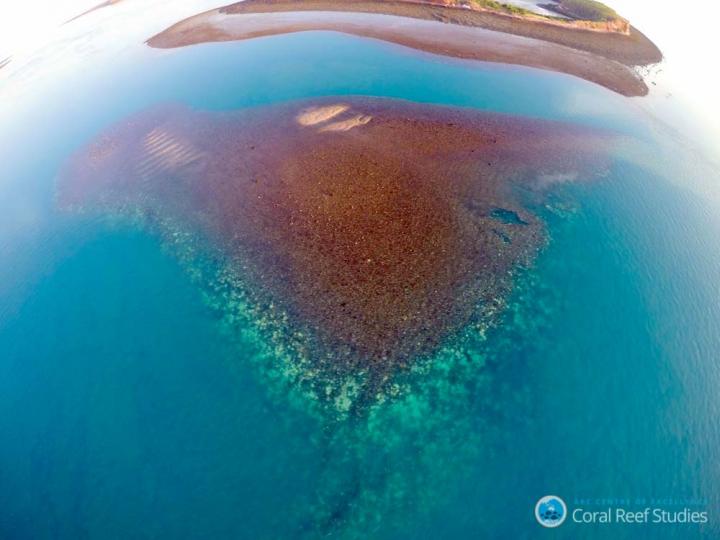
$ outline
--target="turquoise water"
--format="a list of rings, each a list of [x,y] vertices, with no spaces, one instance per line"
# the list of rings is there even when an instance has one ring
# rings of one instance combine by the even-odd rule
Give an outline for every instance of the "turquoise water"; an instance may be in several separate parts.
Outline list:
[[[715,538],[720,531],[718,399],[720,332],[720,220],[715,201],[717,173],[668,140],[626,99],[576,78],[529,69],[444,59],[373,41],[332,33],[315,32],[166,51],[138,48],[67,73],[2,110],[11,121],[2,124],[0,210],[0,538],[313,538],[329,534],[342,538],[534,538],[542,534],[559,538]],[[239,337],[207,300],[207,294],[161,239],[126,222],[61,212],[55,206],[54,176],[65,157],[104,127],[152,104],[174,100],[207,109],[231,109],[312,96],[358,94],[470,107],[599,126],[630,136],[637,151],[623,148],[603,181],[559,186],[549,207],[538,210],[547,221],[550,241],[533,265],[519,276],[500,325],[476,345],[481,367],[451,365],[455,379],[433,369],[409,383],[417,394],[377,408],[371,426],[327,421],[271,391],[255,343]],[[542,531],[532,515],[536,499],[551,492],[570,504],[601,509],[600,499],[660,500],[668,509],[689,506],[710,512],[708,525],[565,525],[554,531]]]

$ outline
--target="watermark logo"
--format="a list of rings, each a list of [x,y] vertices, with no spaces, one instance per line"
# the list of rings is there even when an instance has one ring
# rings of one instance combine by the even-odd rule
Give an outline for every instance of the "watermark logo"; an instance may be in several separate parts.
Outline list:
[[[567,507],[565,503],[560,497],[553,495],[546,495],[537,501],[535,508],[535,517],[539,524],[545,527],[552,528],[560,526],[567,519]]]

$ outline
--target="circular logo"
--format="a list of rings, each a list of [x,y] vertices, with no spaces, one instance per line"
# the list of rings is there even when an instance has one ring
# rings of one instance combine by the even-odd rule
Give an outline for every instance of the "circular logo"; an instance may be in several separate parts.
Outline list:
[[[567,516],[567,508],[565,503],[560,497],[553,495],[547,495],[538,500],[535,506],[535,517],[540,525],[550,528],[558,527],[564,522]]]

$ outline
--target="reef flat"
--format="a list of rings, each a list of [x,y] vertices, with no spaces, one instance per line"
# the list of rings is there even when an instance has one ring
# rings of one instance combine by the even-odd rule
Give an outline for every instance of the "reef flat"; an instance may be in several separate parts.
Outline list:
[[[70,159],[59,176],[59,205],[137,216],[170,239],[184,237],[191,243],[212,246],[232,276],[226,287],[239,291],[267,339],[284,352],[316,395],[335,400],[352,379],[353,404],[375,400],[395,374],[434,354],[445,340],[494,312],[509,290],[514,269],[529,263],[543,241],[543,222],[528,208],[539,203],[554,183],[592,177],[605,169],[613,135],[588,128],[471,110],[372,98],[345,97],[304,101],[226,112],[208,112],[170,105],[144,111],[108,129]]]

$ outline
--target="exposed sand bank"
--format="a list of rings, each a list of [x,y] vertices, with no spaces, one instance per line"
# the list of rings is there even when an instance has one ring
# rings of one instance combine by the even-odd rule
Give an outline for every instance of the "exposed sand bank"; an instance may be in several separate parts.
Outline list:
[[[533,17],[531,18],[487,10],[473,10],[441,5],[435,2],[403,0],[246,0],[221,8],[224,13],[245,13],[283,11],[333,11],[381,13],[483,28],[547,41],[589,52],[629,65],[645,65],[659,62],[662,58],[661,52],[647,37],[631,26],[627,35],[611,31],[600,31],[582,27],[583,21],[562,22]]]
[[[453,25],[404,17],[377,14],[316,11],[228,14],[220,10],[211,10],[179,22],[148,40],[150,47],[171,48],[206,42],[240,40],[300,31],[321,30],[337,31],[386,41],[437,54],[460,58],[529,66],[574,75],[603,86],[626,96],[641,96],[648,92],[647,86],[634,70],[616,61],[562,45],[476,27]]]

